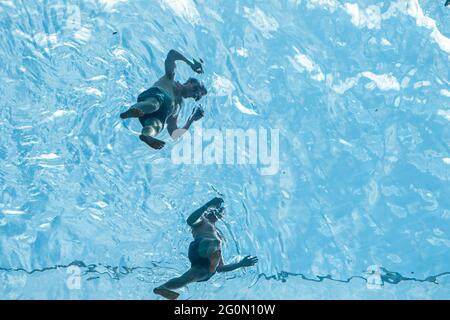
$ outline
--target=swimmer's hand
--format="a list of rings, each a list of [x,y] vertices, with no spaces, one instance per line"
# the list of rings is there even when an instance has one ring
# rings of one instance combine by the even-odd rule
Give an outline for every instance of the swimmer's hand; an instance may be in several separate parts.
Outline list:
[[[204,111],[202,107],[195,107],[193,110],[191,115],[190,118],[193,121],[197,121],[201,119],[204,115]]]
[[[193,58],[193,63],[190,64],[191,67],[193,71],[200,74],[204,73],[202,65],[203,61],[204,60],[200,59],[200,62],[194,59]]]
[[[254,265],[258,262],[258,258],[256,257],[246,256],[246,257],[242,259],[239,263],[240,267],[249,267]]]

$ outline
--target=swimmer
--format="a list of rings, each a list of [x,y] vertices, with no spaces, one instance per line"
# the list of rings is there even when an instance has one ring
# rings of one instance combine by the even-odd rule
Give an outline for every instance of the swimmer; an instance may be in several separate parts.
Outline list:
[[[258,261],[258,257],[247,256],[237,263],[229,264],[225,265],[222,258],[221,249],[221,243],[224,239],[222,235],[215,225],[216,222],[223,217],[224,208],[223,205],[223,199],[216,197],[195,211],[188,217],[187,223],[191,228],[194,239],[189,246],[188,256],[191,263],[191,268],[181,276],[170,280],[162,285],[154,289],[153,292],[166,298],[172,300],[177,299],[180,294],[172,290],[183,287],[190,283],[207,281],[217,272],[219,273],[232,271],[239,268],[254,266]]]
[[[191,67],[194,72],[199,73],[203,73],[202,61],[197,61],[194,59],[192,63],[180,53],[174,50],[170,50],[165,60],[165,75],[155,82],[152,87],[140,94],[137,99],[137,103],[130,107],[127,111],[120,114],[121,119],[134,118],[138,118],[143,127],[141,134],[139,138],[149,146],[155,149],[160,149],[164,147],[165,142],[156,138],[156,137],[164,128],[167,123],[167,129],[172,138],[176,139],[189,129],[192,123],[202,118],[204,114],[202,107],[195,107],[192,112],[185,125],[180,129],[177,124],[178,116],[184,98],[192,98],[198,101],[207,93],[205,86],[198,80],[194,78],[189,78],[186,82],[182,84],[174,79],[176,66],[175,62],[179,60],[183,61]]]
[[[449,6],[450,4],[450,0],[446,0],[445,6]]]

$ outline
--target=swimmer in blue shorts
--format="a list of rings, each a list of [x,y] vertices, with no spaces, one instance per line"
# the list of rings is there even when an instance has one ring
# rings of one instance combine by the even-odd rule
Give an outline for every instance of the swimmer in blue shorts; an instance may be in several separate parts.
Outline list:
[[[202,63],[194,59],[192,63],[180,53],[174,50],[170,50],[165,61],[165,75],[155,82],[152,87],[138,95],[137,103],[132,106],[126,111],[120,114],[121,119],[134,118],[138,118],[143,128],[139,139],[152,148],[157,149],[164,147],[165,142],[156,138],[156,137],[164,128],[167,123],[167,129],[172,138],[176,139],[189,129],[192,123],[202,118],[204,114],[203,108],[199,107],[194,108],[189,118],[184,126],[179,128],[177,124],[178,117],[182,104],[184,98],[192,98],[198,101],[207,93],[205,86],[198,80],[194,78],[189,78],[186,82],[182,84],[174,79],[175,75],[176,61],[181,60],[188,64],[195,73],[203,73]]]
[[[225,265],[222,258],[221,249],[221,244],[224,239],[222,235],[215,225],[216,222],[223,217],[224,208],[223,205],[223,199],[216,197],[192,213],[187,219],[187,223],[191,228],[194,239],[189,246],[188,256],[191,264],[191,268],[181,276],[170,280],[162,285],[154,289],[153,292],[166,298],[173,300],[178,298],[179,294],[173,290],[186,286],[190,283],[207,281],[217,272],[227,272],[244,267],[249,267],[255,265],[258,261],[258,257],[247,256],[237,263]]]

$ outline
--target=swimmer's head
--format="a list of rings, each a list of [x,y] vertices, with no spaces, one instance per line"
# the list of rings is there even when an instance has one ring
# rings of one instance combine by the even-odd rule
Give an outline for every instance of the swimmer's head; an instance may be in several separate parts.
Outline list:
[[[193,98],[197,101],[198,101],[204,96],[207,94],[207,90],[203,84],[198,80],[194,78],[190,78],[183,84],[184,88],[183,97],[186,98]]]
[[[210,209],[206,215],[206,218],[212,223],[214,223],[223,218],[224,213],[225,209],[224,207],[222,207],[218,208]]]

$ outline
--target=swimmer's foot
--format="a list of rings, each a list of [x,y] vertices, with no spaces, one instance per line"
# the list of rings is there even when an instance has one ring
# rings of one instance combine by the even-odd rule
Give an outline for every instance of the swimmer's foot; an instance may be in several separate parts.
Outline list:
[[[162,296],[167,299],[171,300],[175,300],[179,297],[179,293],[176,292],[162,287],[158,287],[153,290],[154,293]]]
[[[125,112],[121,113],[120,116],[122,119],[133,118],[138,118],[144,116],[144,112],[141,110],[137,108],[131,108]]]
[[[155,138],[141,134],[139,137],[141,141],[145,142],[147,145],[154,149],[160,149],[164,147],[165,143],[165,142]]]

